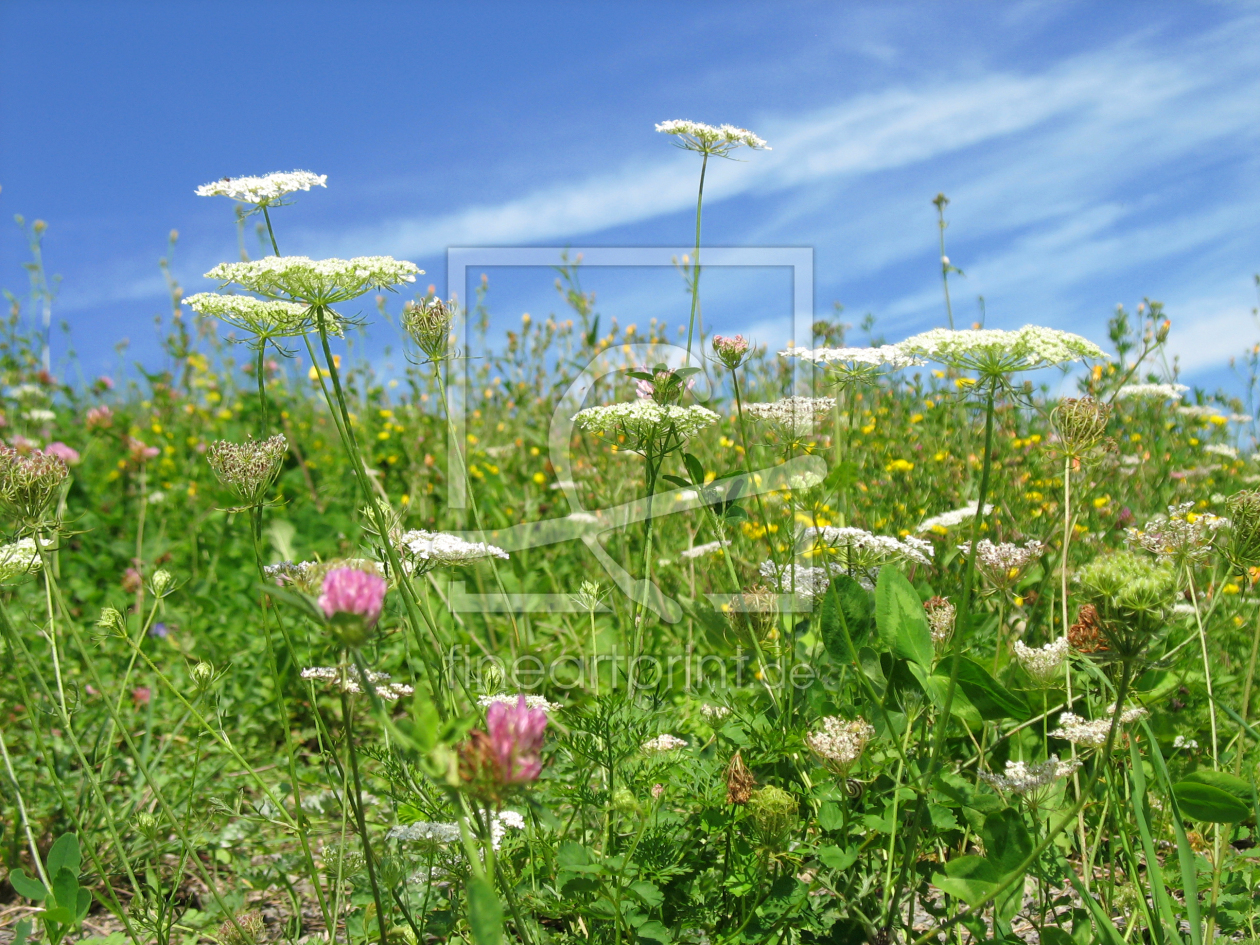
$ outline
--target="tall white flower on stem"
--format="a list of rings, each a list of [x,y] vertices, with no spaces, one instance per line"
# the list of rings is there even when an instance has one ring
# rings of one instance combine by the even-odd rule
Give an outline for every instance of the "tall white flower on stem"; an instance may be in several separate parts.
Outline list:
[[[441,567],[462,566],[481,559],[494,558],[509,559],[509,554],[501,548],[484,542],[471,542],[453,534],[432,532],[424,530],[413,530],[403,533],[397,542],[404,568],[408,573],[420,575]]]
[[[660,404],[653,400],[641,399],[636,401],[597,406],[580,410],[572,419],[585,430],[597,436],[616,442],[618,437],[625,436],[627,442],[620,447],[629,451],[642,453],[650,450],[655,453],[681,446],[682,442],[719,420],[719,415],[704,407],[697,405],[685,406]]]
[[[239,202],[252,204],[258,207],[277,205],[287,195],[301,191],[309,191],[313,186],[326,187],[327,175],[318,175],[308,171],[295,170],[291,172],[276,172],[262,176],[250,176],[233,178],[225,177],[198,187],[195,193],[199,196],[225,196]]]
[[[1095,344],[1076,334],[1038,326],[1028,325],[1016,331],[991,329],[971,330],[934,329],[911,337],[895,346],[906,356],[942,363],[961,370],[974,370],[986,377],[997,377],[1012,372],[1037,369],[1088,359],[1104,359],[1109,356]]]
[[[273,256],[251,261],[219,264],[205,274],[206,278],[216,280],[226,285],[234,283],[249,291],[270,299],[304,302],[308,305],[326,307],[354,299],[373,289],[392,289],[396,286],[413,282],[423,271],[410,262],[383,256],[357,257],[349,260],[334,258],[314,260],[304,256]]]
[[[257,299],[251,296],[210,293],[197,293],[182,301],[199,314],[217,318],[232,327],[262,339],[295,337],[313,329],[311,305],[301,302]],[[341,336],[344,330],[341,318],[331,318],[329,332]]]
[[[792,438],[808,435],[819,420],[825,417],[835,407],[835,399],[830,397],[816,398],[794,396],[771,402],[757,402],[744,404],[744,409],[748,415],[757,420],[764,421],[781,431],[783,435]]]
[[[890,561],[903,561],[915,564],[930,565],[935,549],[930,543],[911,536],[900,539],[889,536],[875,535],[857,527],[806,527],[801,534],[801,543],[806,544],[812,552],[833,556],[844,568],[865,570],[880,566]]]

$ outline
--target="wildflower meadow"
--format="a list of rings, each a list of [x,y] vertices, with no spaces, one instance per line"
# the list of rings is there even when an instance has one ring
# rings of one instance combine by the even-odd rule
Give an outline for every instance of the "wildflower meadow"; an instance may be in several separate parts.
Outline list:
[[[557,313],[491,338],[486,296],[439,298],[414,263],[382,256],[322,260],[286,255],[286,206],[337,184],[309,171],[215,180],[196,193],[236,208],[242,253],[205,273],[218,290],[185,296],[168,258],[163,363],[84,379],[71,358],[52,364],[40,318],[52,296],[38,253],[46,228],[32,225],[31,293],[14,297],[1,333],[0,643],[0,935],[13,942],[174,943],[820,943],[1039,942],[1045,945],[1199,945],[1258,937],[1256,657],[1260,651],[1260,481],[1252,403],[1183,385],[1168,346],[1173,316],[1154,300],[1101,313],[1094,341],[1041,324],[1008,331],[954,323],[941,194],[941,327],[905,337],[818,319],[808,339],[713,335],[704,312],[704,183],[772,145],[745,129],[669,120],[655,130],[695,167],[697,197],[693,251],[679,260],[678,323],[639,327],[602,316],[577,257],[557,259]],[[406,355],[393,371],[365,354],[368,333]]]

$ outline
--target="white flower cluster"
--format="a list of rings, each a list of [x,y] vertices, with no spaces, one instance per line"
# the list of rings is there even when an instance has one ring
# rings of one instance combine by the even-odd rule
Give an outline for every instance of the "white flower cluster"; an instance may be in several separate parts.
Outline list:
[[[1204,446],[1204,452],[1210,454],[1217,455],[1229,460],[1235,460],[1239,458],[1240,452],[1236,447],[1226,444],[1208,444]]]
[[[729,715],[731,710],[725,706],[702,704],[699,709],[703,717],[711,722],[719,721]]]
[[[1197,740],[1191,738],[1187,738],[1183,735],[1178,735],[1174,738],[1173,747],[1177,749],[1182,749],[1193,750],[1199,747]]]
[[[1183,405],[1177,407],[1177,412],[1184,416],[1205,421],[1210,419],[1219,415],[1218,409],[1211,406],[1203,405]]]
[[[349,260],[334,258],[314,260],[304,256],[272,256],[250,261],[219,264],[205,274],[205,278],[217,280],[224,284],[235,283],[249,291],[268,297],[329,305],[351,300],[373,289],[388,288],[405,283],[412,283],[422,271],[412,263],[385,256],[357,257]]]
[[[810,601],[825,594],[833,576],[846,573],[842,565],[836,562],[828,562],[825,567],[819,567],[791,564],[779,567],[772,561],[765,561],[758,567],[761,576],[771,581],[784,593],[794,593],[803,600]],[[858,579],[865,586],[871,582],[860,575]]]
[[[1063,713],[1059,719],[1059,728],[1049,733],[1051,737],[1061,738],[1080,746],[1100,748],[1105,745],[1115,710],[1114,704],[1107,708],[1106,716],[1096,719],[1088,720],[1069,712]],[[1133,707],[1123,711],[1120,716],[1120,725],[1127,725],[1146,717],[1150,713],[1143,707]]]
[[[989,329],[969,329],[965,330],[935,329],[910,337],[896,346],[904,355],[945,363],[961,369],[974,369],[987,372],[1029,370],[1091,358],[1105,359],[1109,356],[1098,346],[1076,334],[1038,326],[1028,325],[1016,331]]]
[[[875,728],[861,718],[850,721],[834,716],[821,719],[822,729],[806,736],[805,741],[809,748],[830,764],[841,769],[846,769],[858,760],[868,743],[875,735]]]
[[[651,400],[636,401],[597,406],[580,410],[572,419],[585,430],[598,436],[612,437],[624,434],[629,442],[627,448],[634,450],[670,434],[680,440],[688,439],[720,419],[716,413],[702,406],[663,405]]]
[[[878,366],[886,365],[895,369],[921,364],[922,360],[909,355],[893,344],[874,347],[821,347],[813,349],[791,345],[779,353],[782,357],[795,357],[818,364],[840,364]]]
[[[488,708],[494,704],[499,703],[514,707],[519,705],[519,694],[502,694],[484,695],[478,698],[478,702],[481,707]],[[527,709],[534,710],[540,709],[547,712],[555,711],[561,708],[560,704],[552,703],[543,696],[535,694],[524,694]]]
[[[395,826],[387,832],[387,838],[405,841],[428,841],[440,844],[451,844],[460,842],[461,836],[458,823],[418,821],[411,824]],[[499,848],[508,828],[522,830],[525,826],[525,820],[519,812],[508,810],[491,813],[491,838],[492,846],[495,850]]]
[[[1141,399],[1160,400],[1179,399],[1183,393],[1187,392],[1190,388],[1185,385],[1175,383],[1163,384],[1144,383],[1128,385],[1120,388],[1116,393],[1116,399]]]
[[[440,567],[458,566],[489,557],[508,559],[510,554],[498,547],[484,542],[470,542],[458,536],[447,533],[437,533],[424,530],[409,530],[400,537],[398,544],[403,560],[404,569],[409,573],[423,574]]]
[[[813,542],[815,548],[824,548],[838,552],[842,562],[849,568],[871,568],[892,560],[901,560],[930,565],[935,548],[928,542],[911,536],[900,539],[889,536],[879,536],[855,527],[811,527],[802,530],[802,539]]]
[[[299,335],[313,329],[310,306],[303,303],[278,300],[261,300],[250,296],[199,293],[182,300],[199,314],[217,318],[240,330],[265,338],[283,337]],[[330,332],[341,335],[344,330],[340,319],[335,319],[335,326],[329,325]]]
[[[1067,636],[1062,636],[1039,648],[1028,647],[1019,639],[1014,644],[1014,655],[1026,672],[1039,684],[1046,685],[1056,677],[1062,667],[1070,651],[1070,644]]]
[[[687,741],[670,734],[662,734],[644,742],[641,746],[641,750],[646,753],[653,754],[675,751],[687,747]]]
[[[1193,511],[1194,502],[1188,502],[1168,507],[1167,515],[1162,514],[1147,523],[1143,529],[1130,528],[1126,530],[1126,541],[1131,545],[1136,545],[1164,559],[1170,559],[1183,563],[1198,561],[1208,554],[1217,531],[1229,525],[1228,519],[1208,513],[1198,514]]]
[[[23,575],[35,572],[41,568],[42,561],[33,538],[25,538],[0,548],[0,582],[7,582]]]
[[[1006,761],[1004,775],[998,775],[987,772],[980,772],[981,778],[1003,791],[1018,794],[1027,794],[1070,775],[1082,765],[1078,760],[1061,761],[1053,753],[1045,762],[1030,765],[1023,761]]]
[[[944,531],[974,517],[976,513],[976,504],[967,506],[934,516],[923,521],[916,530],[920,533],[930,531]],[[986,503],[984,507],[984,514],[988,515],[993,511],[993,504]]]
[[[689,548],[680,552],[680,557],[689,560],[695,559],[712,554],[730,545],[730,541],[726,540],[716,540]]]
[[[363,692],[358,672],[354,670],[348,670],[343,673],[338,667],[312,667],[303,669],[300,675],[302,679],[313,680],[323,680],[348,693],[359,693]],[[405,684],[389,683],[390,675],[368,670],[366,674],[368,682],[375,687],[376,694],[379,698],[393,701],[405,696],[413,694],[414,688]]]
[[[226,196],[237,201],[259,205],[269,205],[289,194],[299,191],[309,191],[313,186],[326,187],[327,176],[305,171],[296,170],[291,172],[277,172],[262,176],[250,176],[234,178],[227,177],[197,187],[195,194],[199,196]]]
[[[975,563],[978,570],[997,588],[1009,587],[1017,581],[1027,567],[1043,555],[1046,549],[1042,541],[1030,540],[1022,547],[1013,543],[994,543],[988,539],[982,539],[976,546]],[[964,554],[971,554],[971,543],[958,545],[958,550]]]
[[[830,397],[816,398],[794,396],[767,403],[749,403],[744,405],[744,410],[755,419],[765,421],[781,428],[788,433],[798,436],[808,434],[813,428],[816,421],[826,416],[835,406],[835,399]]]
[[[689,150],[725,152],[739,146],[746,146],[754,149],[771,150],[764,140],[748,130],[728,124],[717,126],[686,120],[669,120],[656,124],[655,131],[678,136],[682,139],[681,145]]]

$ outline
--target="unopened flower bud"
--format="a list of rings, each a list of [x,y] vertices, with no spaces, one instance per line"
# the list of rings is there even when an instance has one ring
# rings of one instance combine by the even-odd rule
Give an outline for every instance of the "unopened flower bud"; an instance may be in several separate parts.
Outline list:
[[[1052,414],[1052,419],[1066,454],[1077,459],[1102,441],[1111,412],[1111,407],[1092,398],[1067,398],[1061,401]]]
[[[214,679],[214,668],[210,663],[203,661],[194,665],[190,671],[190,675],[194,688],[198,693],[202,693],[208,690]]]
[[[404,308],[402,319],[403,328],[426,356],[433,361],[442,361],[447,355],[450,339],[451,326],[456,305],[453,299],[449,304],[436,296],[417,302],[408,303]]]
[[[96,625],[98,628],[124,635],[126,634],[126,621],[122,614],[116,609],[112,607],[106,607],[102,609]]]
[[[210,445],[206,452],[207,461],[222,484],[246,504],[251,505],[261,504],[268,489],[279,473],[288,450],[287,440],[282,434],[260,441],[249,440],[243,443],[218,441]]]
[[[1260,490],[1244,490],[1233,495],[1226,502],[1229,521],[1224,548],[1225,556],[1237,571],[1243,572],[1260,564]]]
[[[218,930],[218,939],[225,945],[256,945],[264,939],[265,925],[263,917],[259,911],[255,910],[235,916],[235,922],[227,920],[222,923]]]
[[[787,791],[773,785],[769,785],[752,792],[747,805],[759,842],[769,851],[776,852],[784,849],[797,822],[798,803]]]
[[[174,582],[174,578],[169,572],[164,569],[159,569],[152,574],[150,581],[153,594],[158,597],[162,597],[170,589]]]
[[[728,368],[733,370],[739,367],[748,353],[749,345],[742,335],[732,337],[716,336],[712,340],[712,345],[714,352],[720,361]]]
[[[158,818],[153,814],[149,812],[142,811],[135,815],[134,823],[136,830],[151,841],[156,841],[159,824]]]

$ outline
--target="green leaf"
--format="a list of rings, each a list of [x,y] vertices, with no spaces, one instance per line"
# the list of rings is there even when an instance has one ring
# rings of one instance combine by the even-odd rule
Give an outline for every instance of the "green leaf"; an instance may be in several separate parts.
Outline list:
[[[705,471],[702,463],[692,454],[684,452],[682,457],[685,468],[691,478],[692,483],[696,485],[700,485],[704,483],[705,475]]]
[[[822,804],[819,809],[818,820],[819,827],[825,831],[830,831],[840,829],[844,822],[843,810],[839,804],[831,800]]]
[[[484,878],[473,876],[467,882],[468,921],[475,945],[500,945],[502,940],[503,920],[501,905],[493,886]]]
[[[993,721],[1005,719],[1026,720],[1032,713],[1024,697],[1008,690],[1000,684],[979,664],[965,657],[959,657],[958,686],[983,719]],[[937,672],[948,682],[949,663],[945,661]]]
[[[1057,926],[1050,925],[1042,926],[1039,932],[1041,945],[1075,945],[1075,941],[1069,932]]]
[[[876,589],[876,622],[880,638],[899,656],[930,670],[934,654],[931,633],[922,604],[916,591],[902,573],[893,567],[884,567],[880,571]]]
[[[92,894],[90,890],[83,887],[79,887],[78,891],[76,923],[82,921],[86,916],[91,908],[92,900]]]
[[[32,923],[30,919],[22,919],[16,924],[12,945],[25,945],[31,931]]]
[[[1192,819],[1216,823],[1235,823],[1246,819],[1251,813],[1251,808],[1232,794],[1218,787],[1196,781],[1184,780],[1173,785],[1172,792],[1182,812]]]
[[[828,473],[822,485],[825,492],[845,491],[858,481],[860,470],[857,464],[850,461],[843,461],[833,466]]]
[[[986,817],[981,833],[987,853],[986,859],[1005,880],[1014,874],[1032,852],[1034,847],[1033,839],[1017,810],[1008,807]],[[1020,881],[1015,883],[1003,894],[999,896],[995,904],[997,917],[1004,922],[1009,922],[1018,911],[1023,899],[1024,883]],[[1024,871],[1017,874],[1022,878]]]
[[[81,859],[80,849],[77,837],[74,833],[68,833],[61,836],[53,845],[49,851],[46,861],[46,867],[49,875],[55,877],[62,868],[66,868],[77,878],[80,869]]]
[[[639,939],[657,942],[667,945],[672,941],[672,936],[669,930],[660,922],[656,920],[649,920],[639,925],[636,931]]]
[[[1199,769],[1185,776],[1182,783],[1189,782],[1205,784],[1223,791],[1233,796],[1246,805],[1251,805],[1253,798],[1252,784],[1227,772]]]
[[[42,882],[27,875],[21,867],[10,872],[8,880],[18,894],[26,898],[37,901],[41,901],[47,898],[49,892]]]
[[[937,888],[966,902],[969,906],[976,907],[986,900],[994,891],[1002,879],[991,863],[979,856],[970,855],[951,860],[945,864],[945,875],[935,874],[931,881]]]
[[[637,881],[631,884],[630,889],[648,909],[655,909],[664,901],[664,897],[660,890],[655,884],[645,881]]]
[[[829,868],[841,871],[847,870],[856,860],[858,851],[854,848],[847,848],[843,849],[834,845],[819,849],[818,854],[820,861]]]
[[[77,912],[78,896],[79,887],[76,874],[71,872],[67,867],[63,867],[52,877],[52,897],[47,901],[51,910],[55,902],[56,910],[64,910],[69,918],[58,921],[73,921],[73,915]]]
[[[870,595],[858,582],[848,575],[839,575],[834,577],[824,597],[821,613],[821,631],[824,644],[830,656],[839,663],[849,663],[855,659],[855,655],[849,648],[845,633],[847,628],[849,640],[855,643],[865,638],[874,624],[874,609]]]

